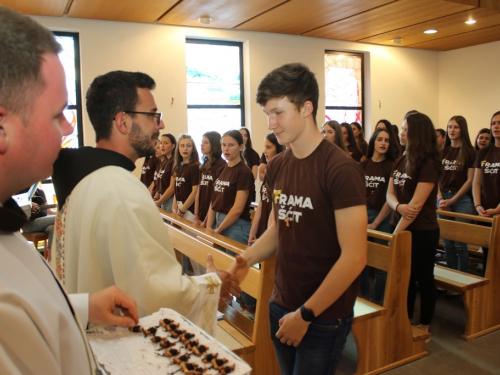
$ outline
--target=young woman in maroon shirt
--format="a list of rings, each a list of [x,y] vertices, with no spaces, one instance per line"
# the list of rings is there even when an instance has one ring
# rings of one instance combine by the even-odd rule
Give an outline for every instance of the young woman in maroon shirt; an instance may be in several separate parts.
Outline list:
[[[272,197],[266,184],[265,170],[260,191],[260,200],[252,221],[252,224],[249,236],[248,245],[251,245],[266,230],[272,207]],[[264,152],[267,163],[278,154],[285,150],[285,146],[279,144],[277,139],[274,133],[269,133],[265,136],[264,145]]]
[[[471,192],[474,173],[474,164],[476,157],[476,151],[472,145],[469,136],[468,128],[466,119],[462,116],[453,116],[448,122],[446,135],[445,146],[441,152],[442,160],[442,173],[439,184],[438,197],[438,209],[471,215],[473,211]],[[443,239],[444,248],[448,267],[464,272],[468,272],[469,262],[469,255],[466,243],[459,242]],[[469,222],[469,220],[462,219],[446,216],[444,219],[465,222]]]
[[[412,319],[418,284],[421,296],[419,327],[428,331],[433,317],[436,301],[436,287],[434,279],[434,258],[439,239],[439,227],[435,210],[435,205],[439,179],[441,172],[441,161],[437,144],[435,128],[428,116],[417,112],[409,114],[405,119],[402,125],[401,138],[406,138],[406,153],[395,162],[388,188],[387,197],[387,203],[395,212],[392,223],[395,227],[395,232],[407,230],[412,233],[412,248],[411,271],[408,298],[408,318]]]
[[[204,134],[202,138],[201,149],[203,156],[203,163],[200,167],[200,184],[195,202],[195,220],[196,224],[206,227],[206,223],[210,204],[214,188],[214,183],[217,177],[219,169],[226,164],[225,160],[222,158],[221,143],[221,137],[219,133],[214,131],[211,131]]]

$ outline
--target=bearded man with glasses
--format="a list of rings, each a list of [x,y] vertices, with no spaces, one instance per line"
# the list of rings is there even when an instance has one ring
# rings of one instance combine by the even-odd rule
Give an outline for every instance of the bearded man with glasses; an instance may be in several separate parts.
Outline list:
[[[216,325],[216,308],[209,312],[215,318],[208,325],[203,323],[199,306],[210,305],[208,299],[218,298],[218,293],[208,294],[206,275],[193,278],[182,275],[182,269],[175,256],[168,233],[156,207],[146,187],[130,173],[135,167],[135,162],[138,158],[154,154],[159,132],[165,127],[152,92],[155,87],[155,81],[145,73],[114,71],[98,77],[91,83],[86,96],[87,111],[96,135],[96,147],[85,147],[78,149],[62,149],[54,165],[53,179],[59,203],[59,212],[56,222],[54,268],[60,280],[69,292],[91,292],[109,285],[117,285],[136,299],[140,316],[148,315],[164,307],[174,308],[211,333]],[[212,279],[222,279],[221,296],[228,297],[229,293],[240,294],[236,278],[215,268],[211,260],[207,260]]]

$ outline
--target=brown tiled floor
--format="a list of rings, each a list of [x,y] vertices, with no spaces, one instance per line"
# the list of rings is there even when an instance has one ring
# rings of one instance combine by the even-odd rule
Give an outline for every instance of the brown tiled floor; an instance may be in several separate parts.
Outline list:
[[[431,327],[432,341],[426,345],[429,352],[429,356],[387,372],[388,375],[430,375],[435,374],[443,375],[447,374],[458,375],[473,375],[500,374],[500,330],[468,342],[461,338],[465,323],[465,314],[461,297],[449,297],[443,294],[439,294],[434,318]],[[343,357],[337,371],[338,375],[354,374],[356,367],[356,347],[352,335],[350,335],[343,353]],[[419,316],[417,310],[415,316]]]

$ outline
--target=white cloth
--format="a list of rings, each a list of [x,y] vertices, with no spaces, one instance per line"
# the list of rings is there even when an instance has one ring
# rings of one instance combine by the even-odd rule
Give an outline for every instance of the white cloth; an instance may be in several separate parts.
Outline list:
[[[128,171],[123,168],[115,166],[106,166],[95,171],[84,178],[78,183],[59,212],[56,220],[55,247],[55,271],[69,293],[91,293],[115,284],[137,300],[140,317],[152,314],[163,307],[172,308],[212,334],[216,325],[217,304],[221,282],[216,273],[194,277],[182,276],[182,269],[176,258],[167,230],[146,187]],[[217,286],[213,288],[206,277],[216,281]]]
[[[72,313],[60,286],[40,255],[33,249],[19,233],[0,232],[0,375],[11,374],[90,374],[94,365],[84,333]],[[79,299],[83,304],[83,309],[88,309],[88,298],[83,297]]]

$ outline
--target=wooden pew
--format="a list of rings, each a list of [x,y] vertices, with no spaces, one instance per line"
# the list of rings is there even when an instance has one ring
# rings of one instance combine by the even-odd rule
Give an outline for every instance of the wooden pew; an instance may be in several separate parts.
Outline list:
[[[390,242],[390,246],[368,242],[368,265],[387,272],[387,279],[383,306],[376,305],[358,296],[355,306],[355,316],[352,331],[356,342],[358,353],[357,375],[364,374],[378,374],[423,357],[429,353],[425,350],[425,339],[431,337],[429,333],[411,326],[407,311],[407,298],[411,266],[411,233],[404,231],[392,235],[368,229],[368,236]]]
[[[272,342],[269,336],[269,311],[268,304],[274,285],[274,273],[276,260],[275,257],[261,264],[260,270],[252,267],[241,285],[242,290],[258,300],[255,315],[255,319],[253,323],[235,311],[224,302],[220,301],[219,310],[224,313],[224,320],[218,322],[218,330],[216,338],[247,362],[254,370],[252,374],[279,375],[279,367]],[[162,217],[174,225],[166,224],[173,246],[176,251],[201,264],[206,265],[206,255],[209,253],[213,255],[215,265],[221,269],[227,269],[234,260],[232,256],[214,247],[221,246],[237,253],[241,253],[247,246],[206,229],[177,216],[160,209]]]
[[[440,236],[443,238],[483,247],[488,247],[489,249],[485,278],[436,265],[434,271],[436,283],[438,287],[462,294],[465,308],[466,318],[465,333],[461,336],[468,341],[496,330],[500,329],[500,256],[498,247],[500,246],[500,216],[495,216],[493,219],[438,210],[438,215],[470,219],[468,220],[492,223],[491,227],[454,221],[438,218],[438,222],[440,226]]]

